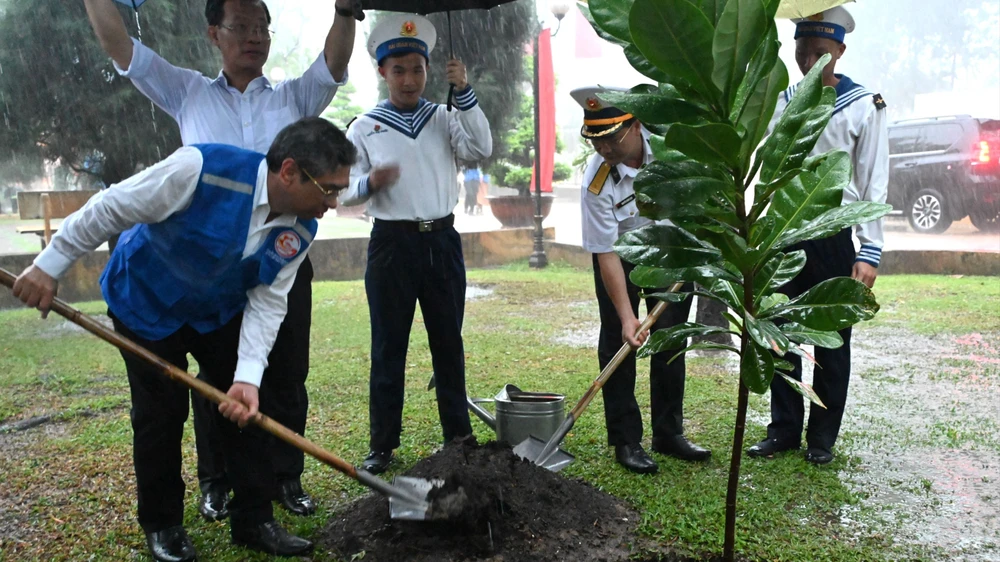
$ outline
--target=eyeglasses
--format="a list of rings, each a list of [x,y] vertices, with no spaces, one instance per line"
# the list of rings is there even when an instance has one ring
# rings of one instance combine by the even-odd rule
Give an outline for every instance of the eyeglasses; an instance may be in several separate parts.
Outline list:
[[[603,146],[607,146],[611,145],[614,137],[614,135],[610,138],[594,138],[588,139],[591,145],[595,150]],[[619,138],[615,144],[621,144],[627,137],[629,133],[632,129],[632,127],[628,127],[623,135]],[[618,131],[614,134],[617,135]]]
[[[223,28],[233,33],[236,38],[243,40],[253,37],[257,37],[262,41],[266,42],[271,40],[275,32],[268,28],[260,25],[250,26],[243,24],[239,24],[234,26],[219,24],[218,27]]]
[[[343,188],[334,187],[332,188],[328,188],[323,186],[315,179],[305,169],[299,168],[319,190],[320,190],[324,197],[331,196],[336,196]]]

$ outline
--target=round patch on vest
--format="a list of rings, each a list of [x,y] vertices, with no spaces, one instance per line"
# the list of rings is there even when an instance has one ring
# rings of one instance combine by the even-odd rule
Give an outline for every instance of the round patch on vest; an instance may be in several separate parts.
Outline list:
[[[301,247],[301,240],[298,234],[293,231],[284,231],[276,238],[274,248],[277,254],[283,258],[289,259],[295,256],[299,251]]]

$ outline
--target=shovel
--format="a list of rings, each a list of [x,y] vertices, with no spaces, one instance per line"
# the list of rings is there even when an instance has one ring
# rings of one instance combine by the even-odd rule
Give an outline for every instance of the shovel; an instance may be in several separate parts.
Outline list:
[[[389,498],[391,519],[413,520],[446,519],[448,515],[460,512],[460,505],[450,505],[437,509],[427,499],[428,492],[435,487],[443,485],[441,480],[430,481],[411,477],[395,477],[392,485],[365,470],[357,468],[265,415],[258,412],[251,420],[255,425],[375,491]],[[50,309],[109,343],[146,361],[160,370],[161,374],[192,389],[213,402],[220,403],[231,400],[228,396],[212,386],[194,377],[153,353],[105,326],[59,299],[54,298]],[[0,283],[12,288],[16,277],[0,267]],[[464,496],[464,490],[459,490],[457,496]]]
[[[560,452],[559,444],[572,428],[592,400],[624,359],[635,350],[630,343],[625,342],[616,354],[601,372],[581,399],[566,417],[563,423],[547,442],[531,437],[523,441],[514,448],[514,453],[523,458],[532,461],[537,465],[553,471],[557,471],[569,464],[573,459],[566,460]],[[668,304],[666,301],[659,301],[641,324],[637,331],[637,335],[647,330],[654,324]],[[683,283],[676,283],[670,289],[671,293],[682,289]]]

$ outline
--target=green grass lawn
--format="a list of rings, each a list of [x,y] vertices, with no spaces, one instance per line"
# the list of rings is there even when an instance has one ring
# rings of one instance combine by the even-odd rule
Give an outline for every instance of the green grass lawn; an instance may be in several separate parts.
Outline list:
[[[55,317],[41,322],[33,310],[0,312],[0,424],[53,413],[59,420],[29,431],[0,436],[0,560],[149,560],[135,519],[128,390],[121,358],[113,347]],[[468,303],[465,322],[468,388],[472,396],[491,396],[508,382],[524,389],[565,393],[571,408],[597,375],[596,349],[556,343],[557,336],[598,322],[591,272],[556,265],[538,273],[521,264],[501,269],[469,271],[469,282],[493,292]],[[708,464],[689,464],[656,455],[662,470],[655,476],[633,476],[619,468],[606,444],[601,399],[596,399],[563,444],[578,458],[563,474],[580,478],[633,504],[642,515],[641,534],[679,552],[699,554],[721,551],[725,491],[736,396],[736,377],[723,359],[689,358],[685,411],[688,436],[714,451]],[[864,493],[847,484],[864,466],[849,453],[825,468],[810,466],[797,454],[766,462],[744,459],[738,523],[738,552],[753,560],[806,561],[939,560],[952,556],[899,539],[892,519],[864,506]],[[357,464],[367,452],[367,405],[370,331],[363,282],[315,283],[314,296],[308,438]],[[905,276],[879,278],[876,288],[883,312],[863,330],[889,327],[920,334],[981,332],[995,340],[1000,333],[1000,283],[997,279]],[[411,336],[403,438],[393,470],[401,472],[437,449],[441,438],[433,393],[425,390],[432,366],[419,314]],[[319,502],[318,515],[300,520],[277,510],[278,519],[305,537],[318,533],[337,506],[367,492],[363,487],[309,458],[303,483]],[[227,523],[205,523],[198,515],[193,438],[189,424],[185,445],[188,490],[186,524],[203,560],[232,561],[269,559],[229,545]],[[767,396],[753,396],[747,434],[749,443],[762,435],[768,409]],[[648,371],[641,367],[637,393],[648,423]],[[875,427],[864,432],[874,449],[891,429]],[[103,303],[81,304],[83,311],[102,316]],[[493,437],[488,427],[473,420],[479,439]],[[312,560],[335,560],[319,549]]]

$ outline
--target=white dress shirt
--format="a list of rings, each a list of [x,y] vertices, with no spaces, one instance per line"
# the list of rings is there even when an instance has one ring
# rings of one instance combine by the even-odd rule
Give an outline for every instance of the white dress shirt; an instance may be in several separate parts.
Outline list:
[[[593,154],[583,175],[581,198],[582,224],[582,245],[585,250],[592,253],[606,253],[614,251],[614,245],[622,234],[652,223],[651,219],[640,216],[636,203],[633,183],[640,170],[623,164],[616,165],[621,181],[615,182],[612,174],[608,175],[599,194],[590,193],[589,187],[605,159],[599,154]],[[644,165],[652,162],[654,158],[649,143],[650,132],[644,127],[640,127],[644,146]]]
[[[49,246],[34,259],[35,266],[56,279],[62,276],[76,260],[96,248],[113,235],[124,231],[137,224],[152,224],[160,222],[187,208],[192,201],[201,173],[203,160],[201,151],[193,147],[183,147],[164,160],[138,174],[94,195],[83,208],[66,218]],[[308,248],[280,270],[272,284],[257,286],[247,292],[248,302],[244,311],[234,382],[245,382],[259,387],[269,354],[286,311],[288,294],[299,266],[308,252]],[[271,211],[268,200],[266,161],[261,161],[243,258],[255,253],[273,228],[287,228],[296,225],[296,216],[284,214],[267,223],[267,218]]]
[[[203,143],[227,144],[266,154],[273,140],[282,129],[304,117],[318,116],[329,106],[338,88],[349,80],[346,71],[343,81],[337,83],[329,72],[323,52],[301,77],[283,81],[273,86],[264,75],[251,81],[244,93],[230,86],[222,72],[213,80],[194,70],[176,67],[149,48],[133,38],[133,56],[128,70],[115,65],[117,72],[131,80],[138,90],[177,121],[184,145]]]

